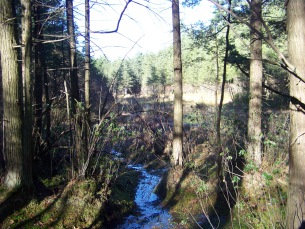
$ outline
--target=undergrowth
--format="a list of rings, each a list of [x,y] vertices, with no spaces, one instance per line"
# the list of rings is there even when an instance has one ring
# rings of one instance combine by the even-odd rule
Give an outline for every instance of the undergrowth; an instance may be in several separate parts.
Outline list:
[[[0,223],[0,228],[112,228],[127,214],[134,208],[134,197],[139,175],[136,171],[128,169],[127,165],[137,163],[147,164],[149,168],[169,167],[169,171],[165,173],[156,191],[163,197],[163,206],[168,207],[174,218],[177,228],[284,228],[285,208],[287,197],[288,126],[289,120],[288,114],[279,110],[265,113],[263,119],[263,134],[264,162],[260,168],[255,167],[253,163],[245,162],[246,148],[247,109],[242,97],[224,106],[221,132],[222,136],[222,166],[224,170],[224,180],[219,180],[217,174],[217,160],[219,152],[215,139],[215,108],[200,104],[185,104],[184,147],[186,162],[184,168],[177,174],[168,162],[171,151],[173,121],[171,115],[172,107],[169,102],[155,95],[150,98],[139,98],[129,97],[122,101],[117,113],[110,114],[98,131],[93,132],[98,140],[99,151],[94,151],[87,171],[91,175],[84,179],[71,179],[69,166],[61,167],[61,162],[66,160],[67,151],[60,149],[56,158],[51,158],[56,165],[56,173],[51,170],[45,174],[38,174],[36,188],[33,194],[28,196],[19,190],[8,192],[0,187]],[[260,181],[257,193],[243,187],[243,181],[246,176],[251,176]],[[179,181],[170,186],[174,176],[180,177]],[[45,161],[41,160],[39,169],[43,168]],[[151,158],[159,158],[153,162]]]
[[[288,160],[288,134],[289,114],[284,110],[274,108],[264,113],[263,120],[263,164],[259,168],[249,161],[245,161],[246,154],[247,106],[239,101],[225,106],[223,111],[222,128],[222,165],[225,176],[225,180],[219,180],[216,173],[217,161],[217,148],[215,142],[214,124],[215,118],[209,113],[213,110],[205,106],[192,107],[185,115],[188,124],[187,128],[185,148],[187,155],[187,160],[184,167],[183,177],[175,187],[167,186],[163,202],[164,206],[168,206],[176,221],[178,228],[285,228],[285,209],[287,198]],[[255,190],[244,188],[244,178],[249,177],[255,181],[259,181]],[[160,186],[168,185],[168,173]],[[196,140],[196,134],[201,137],[201,141]]]

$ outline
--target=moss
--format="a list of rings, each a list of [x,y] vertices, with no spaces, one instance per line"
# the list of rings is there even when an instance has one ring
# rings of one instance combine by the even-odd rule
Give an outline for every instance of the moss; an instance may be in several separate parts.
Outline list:
[[[139,179],[139,172],[129,169],[125,169],[118,177],[114,184],[110,187],[104,187],[103,183],[96,179],[88,179],[76,181],[71,181],[67,185],[60,175],[49,179],[44,179],[32,197],[20,192],[12,192],[0,187],[0,192],[1,196],[0,201],[1,205],[0,212],[3,221],[0,225],[1,228],[70,228],[74,227],[81,228],[102,228],[122,218],[134,208],[134,198]]]
[[[65,185],[67,182],[63,176],[61,175],[57,175],[55,176],[54,176],[50,178],[46,179],[42,179],[41,182],[42,180],[43,185],[46,185],[44,186],[48,188],[57,187],[63,185]]]
[[[12,191],[11,191],[7,189],[3,186],[0,186],[0,204],[6,200]]]
[[[119,176],[116,181],[114,185],[111,189],[112,191],[106,206],[105,205],[104,213],[106,220],[107,225],[112,225],[120,220],[134,209],[134,202],[136,190],[139,180],[140,176],[140,172],[130,169],[126,169],[126,171]]]
[[[1,226],[3,228],[35,228],[50,227],[59,228],[77,226],[84,228],[90,226],[91,223],[99,217],[102,205],[102,201],[98,200],[95,196],[96,188],[96,180],[87,180],[85,181],[69,183],[62,192],[55,195],[45,197],[41,199],[35,194],[29,201],[25,202],[19,207],[15,209],[13,214],[8,213],[6,218]]]

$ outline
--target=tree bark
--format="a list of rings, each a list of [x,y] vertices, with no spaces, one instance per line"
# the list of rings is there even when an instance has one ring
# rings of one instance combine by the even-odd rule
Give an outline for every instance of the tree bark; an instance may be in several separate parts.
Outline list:
[[[219,45],[218,41],[217,32],[215,28],[215,41],[216,49],[215,53],[216,61],[216,73],[215,90],[215,110],[217,113],[218,109],[218,95],[219,79],[219,75],[220,71],[219,66]]]
[[[84,159],[85,161],[88,154],[88,146],[89,136],[90,116],[90,7],[89,0],[85,0],[85,119],[83,123],[84,127]],[[82,176],[85,176],[85,172],[84,170]]]
[[[183,166],[183,100],[182,95],[183,97],[182,80],[182,71],[181,48],[181,42],[180,23],[179,0],[172,0],[172,11],[173,33],[173,55],[174,77],[174,122],[173,145],[173,149],[172,162],[173,166],[178,166],[176,165]]]
[[[89,0],[85,0],[85,106],[87,114],[88,122],[90,119],[90,15]]]
[[[14,188],[22,185],[23,179],[23,161],[22,138],[22,112],[21,108],[22,102],[21,72],[18,63],[18,56],[17,49],[13,47],[17,45],[14,26],[13,1],[4,0],[0,0],[0,46],[1,56],[2,74],[3,96],[3,105],[4,113],[3,111],[4,133],[4,153],[6,169],[6,174],[4,182],[7,187]]]
[[[23,142],[24,164],[24,179],[23,183],[27,189],[31,189],[33,185],[32,172],[33,151],[32,130],[33,119],[32,112],[32,88],[31,65],[31,41],[32,37],[31,26],[31,0],[21,0],[22,12],[22,67],[23,89],[24,106],[23,117]]]
[[[49,91],[49,83],[48,74],[47,74],[45,58],[43,57],[42,56],[41,62],[43,71],[44,87],[45,108],[45,112],[44,123],[42,131],[45,131],[44,134],[43,134],[46,146],[44,146],[48,149],[49,149],[51,140],[51,105],[52,101],[50,100]],[[41,51],[44,56],[44,49],[43,45]]]
[[[69,54],[70,66],[69,66],[71,89],[70,95],[71,107],[71,118],[73,118],[74,132],[74,137],[72,142],[72,160],[74,160],[73,164],[75,165],[78,174],[81,175],[84,162],[84,154],[85,140],[82,135],[83,126],[80,114],[81,113],[77,114],[77,102],[80,102],[79,90],[78,77],[77,65],[76,50],[76,44],[74,23],[73,4],[73,0],[66,0],[67,25],[67,27],[69,38]]]
[[[291,229],[294,228],[305,228],[305,165],[304,167],[305,156],[304,152],[305,146],[305,117],[304,113],[305,111],[298,103],[294,103],[291,99],[290,106],[290,128],[289,151],[289,183],[287,207],[287,228]],[[287,20],[288,42],[288,50],[290,63],[295,66],[295,73],[303,80],[305,80],[305,67],[304,63],[305,43],[305,0],[289,0],[287,7]],[[290,95],[305,104],[305,83],[295,77],[294,75],[290,74]]]
[[[262,153],[261,138],[262,133],[261,128],[262,101],[262,78],[263,74],[262,57],[262,41],[260,36],[255,31],[251,30],[250,35],[250,79],[249,106],[248,129],[248,144],[247,148],[248,156],[248,161],[253,161],[258,167],[261,163],[261,157]],[[251,19],[250,23],[252,27],[258,31],[261,31],[262,24],[260,18],[261,20],[261,15],[262,5],[261,0],[251,0]]]
[[[43,55],[42,50],[42,45],[41,40],[42,42],[43,38],[41,34],[42,30],[41,19],[40,14],[41,8],[38,3],[35,3],[34,10],[34,21],[35,19],[34,28],[34,35],[36,44],[34,47],[34,72],[35,76],[34,85],[34,112],[35,138],[35,147],[34,151],[37,155],[40,149],[40,143],[41,145],[40,139],[42,135],[42,92],[43,94],[42,83],[43,74],[42,59]]]
[[[75,34],[74,21],[73,4],[73,0],[66,0],[66,4],[67,22],[67,27],[69,38],[69,52],[70,68],[71,90],[71,105],[72,113],[75,114],[76,112],[76,101],[80,101],[78,81],[77,67],[76,50],[76,43]]]
[[[3,128],[1,133],[0,131],[0,140],[1,138],[0,144],[0,148],[3,150],[0,150],[0,172],[2,175],[5,170],[4,154],[3,149],[3,141],[4,133]],[[0,83],[0,90],[1,92],[3,91],[2,86],[2,73],[1,56],[1,48],[0,51]],[[3,94],[1,93],[0,94],[0,114],[3,114],[3,97],[2,99]],[[1,127],[3,127],[3,120],[1,123]],[[2,116],[1,118],[3,118]]]

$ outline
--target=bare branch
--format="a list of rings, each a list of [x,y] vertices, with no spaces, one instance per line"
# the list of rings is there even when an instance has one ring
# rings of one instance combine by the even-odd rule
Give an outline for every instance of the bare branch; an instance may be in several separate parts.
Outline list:
[[[39,42],[39,41],[35,43],[40,43],[44,44],[51,43],[61,42],[62,41],[67,40],[70,38],[68,37],[64,38],[55,40],[47,40]]]
[[[105,34],[114,33],[118,31],[119,29],[120,23],[124,14],[127,9],[128,5],[134,0],[128,0],[125,5],[121,13],[117,22],[117,25],[115,29],[111,31],[91,31],[91,33],[96,33]]]

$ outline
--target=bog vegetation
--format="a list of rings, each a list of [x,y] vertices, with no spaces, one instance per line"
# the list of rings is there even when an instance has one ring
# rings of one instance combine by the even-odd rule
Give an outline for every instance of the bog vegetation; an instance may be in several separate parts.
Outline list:
[[[304,0],[290,0],[285,2],[277,0],[225,1],[209,0],[215,4],[214,15],[209,24],[197,23],[191,26],[181,26],[183,91],[183,164],[173,162],[176,153],[172,143],[176,137],[174,111],[174,86],[173,45],[154,53],[140,53],[132,57],[110,61],[106,57],[90,58],[90,11],[96,3],[111,7],[112,1],[85,1],[86,34],[82,34],[85,40],[85,48],[81,52],[73,11],[73,0],[52,0],[48,1],[26,0],[12,1],[0,0],[1,104],[1,143],[0,166],[0,228],[112,228],[135,208],[134,199],[140,175],[128,165],[141,164],[148,170],[163,169],[164,175],[155,190],[162,200],[162,206],[168,208],[174,219],[173,228],[303,228],[305,223],[304,180],[304,101],[303,88],[305,80],[304,61],[305,18],[303,10],[305,6]],[[144,0],[138,1],[125,1],[122,11],[136,3],[149,7],[149,1]],[[183,7],[195,7],[200,1],[182,1]]]

